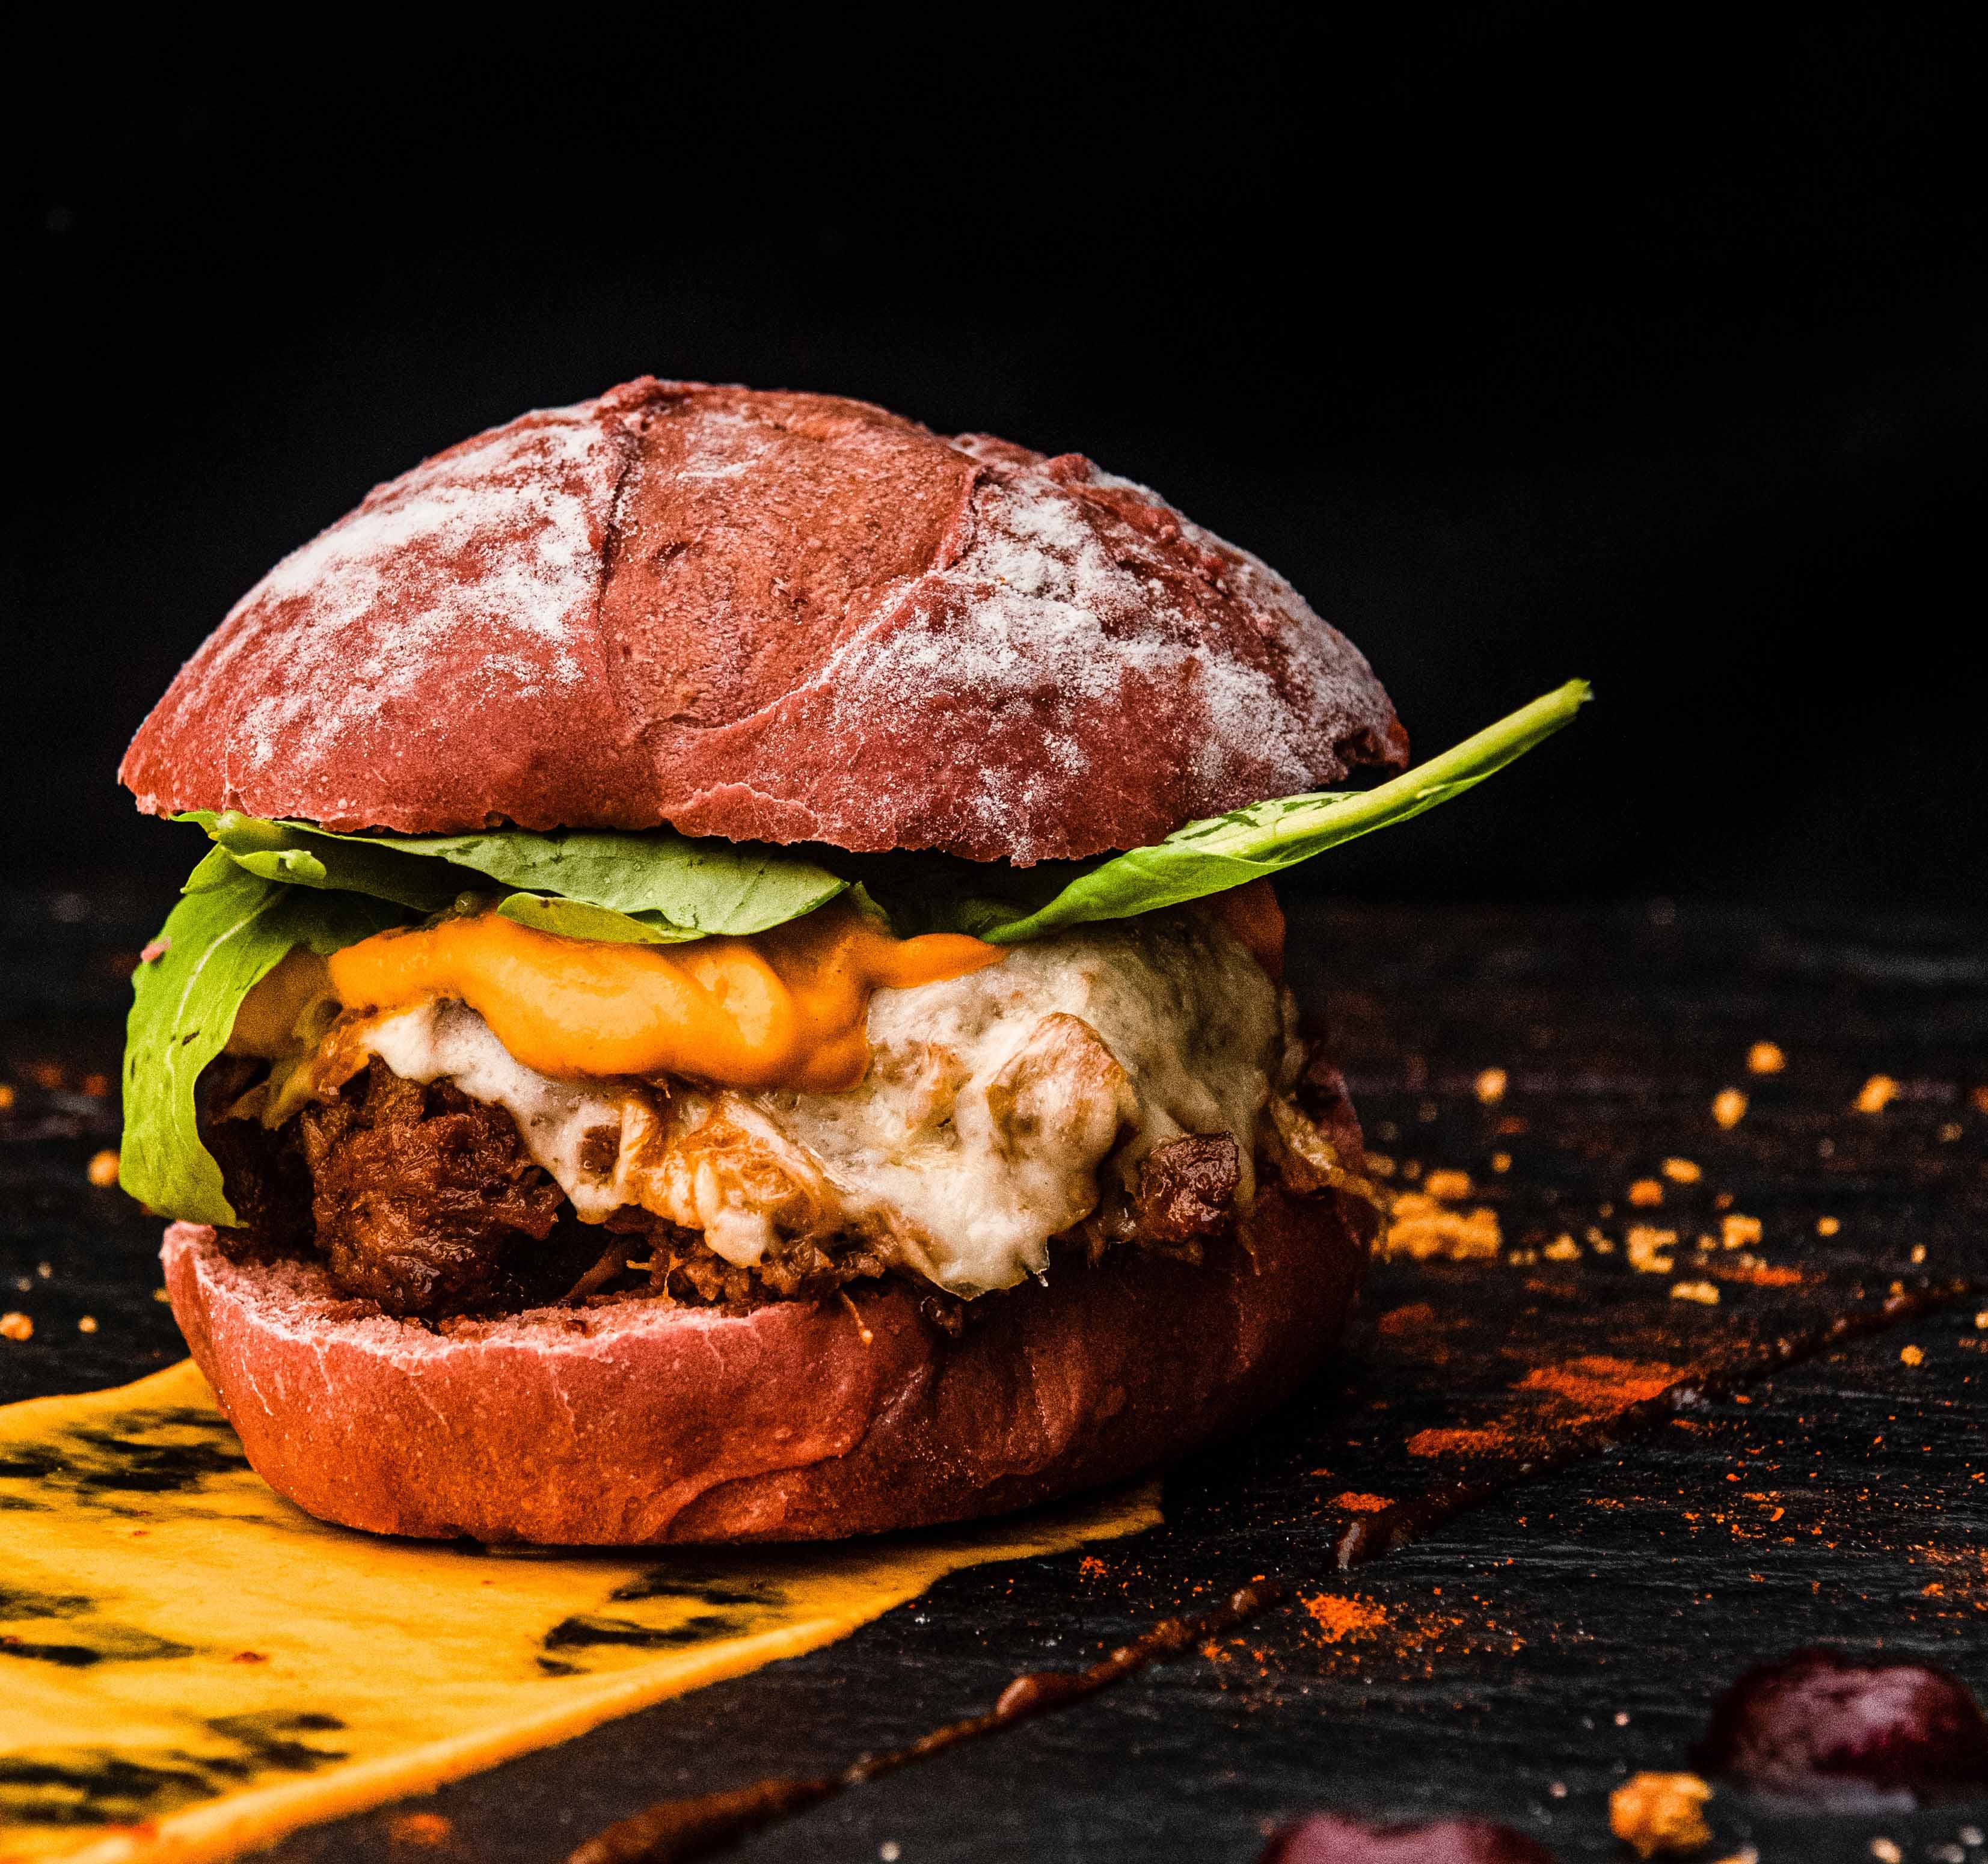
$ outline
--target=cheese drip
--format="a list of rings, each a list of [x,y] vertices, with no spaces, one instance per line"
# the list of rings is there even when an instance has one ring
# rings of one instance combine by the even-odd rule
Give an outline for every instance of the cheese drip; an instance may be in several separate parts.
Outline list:
[[[579,940],[539,932],[492,913],[379,935],[336,953],[328,962],[333,990],[347,1009],[391,1010],[439,999],[458,999],[478,1011],[509,1054],[529,1067],[558,1078],[679,1075],[735,1088],[837,1093],[861,1082],[870,1056],[865,1023],[872,993],[955,979],[1001,961],[1002,950],[964,935],[936,934],[898,941],[851,910],[833,907],[751,938],[718,936],[672,948]]]

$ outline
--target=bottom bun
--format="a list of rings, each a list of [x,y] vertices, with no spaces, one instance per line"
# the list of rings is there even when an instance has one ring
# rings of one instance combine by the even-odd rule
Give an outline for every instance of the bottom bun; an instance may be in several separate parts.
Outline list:
[[[637,1300],[593,1309],[548,1308],[434,1332],[337,1296],[320,1269],[299,1262],[232,1263],[205,1226],[174,1223],[161,1251],[174,1316],[257,1472],[278,1491],[318,1517],[381,1533],[503,1542],[614,1544],[811,1540],[891,1531],[1000,1513],[1127,1477],[1199,1447],[1290,1395],[1335,1343],[1358,1291],[1366,1250],[1337,1193],[1298,1199],[1266,1186],[1256,1202],[1249,1247],[1226,1242],[1195,1266],[1121,1247],[1094,1265],[1059,1263],[1047,1280],[981,1298],[956,1341],[920,1318],[912,1291],[892,1283],[824,1301],[779,1301],[741,1314]]]

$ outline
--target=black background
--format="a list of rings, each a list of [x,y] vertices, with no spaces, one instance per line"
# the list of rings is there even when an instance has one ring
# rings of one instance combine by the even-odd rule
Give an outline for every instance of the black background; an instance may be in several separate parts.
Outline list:
[[[800,32],[779,11],[654,15],[640,35],[580,12],[431,39],[353,18],[299,45],[133,39],[97,22],[12,63],[14,499],[6,506],[5,614],[16,644],[0,705],[16,870],[180,869],[192,834],[137,820],[110,774],[125,741],[181,658],[276,558],[421,455],[530,405],[572,400],[643,371],[851,393],[928,421],[1093,455],[1273,561],[1373,659],[1425,753],[1577,672],[1601,694],[1577,730],[1471,801],[1334,856],[1311,874],[1339,891],[1427,896],[1679,893],[1953,905],[1976,898],[1988,773],[1983,749],[1980,469],[1988,391],[1982,347],[1979,32],[1903,8],[1690,11],[1510,5],[1289,22],[1244,9],[934,12],[901,27],[837,8]]]

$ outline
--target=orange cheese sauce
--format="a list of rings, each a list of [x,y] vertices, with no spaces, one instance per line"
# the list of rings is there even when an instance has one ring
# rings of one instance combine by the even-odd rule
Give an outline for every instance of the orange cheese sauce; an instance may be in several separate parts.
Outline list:
[[[1273,982],[1282,982],[1286,923],[1270,881],[1259,878],[1214,896],[1213,904],[1226,928],[1252,955]]]
[[[393,1010],[442,996],[462,1000],[480,1013],[505,1049],[521,1064],[556,1077],[681,1075],[735,1088],[843,1092],[858,1085],[867,1066],[867,1012],[874,991],[945,981],[1000,962],[1002,949],[966,935],[938,933],[899,941],[850,909],[833,907],[752,937],[716,936],[674,947],[579,940],[543,933],[494,914],[451,920],[428,929],[385,932],[338,952],[329,960],[332,987],[347,1009]]]

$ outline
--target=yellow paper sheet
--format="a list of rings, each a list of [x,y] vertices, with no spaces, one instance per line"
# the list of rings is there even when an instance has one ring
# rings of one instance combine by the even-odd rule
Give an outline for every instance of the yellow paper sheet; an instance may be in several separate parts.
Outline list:
[[[250,1471],[198,1372],[188,1362],[118,1390],[0,1407],[0,1860],[186,1861],[229,1857],[302,1825],[372,1806],[551,1744],[663,1698],[829,1643],[965,1565],[1043,1554],[1138,1531],[1158,1521],[1157,1484],[989,1524],[815,1549],[524,1552],[382,1539],[321,1524],[285,1503]]]

